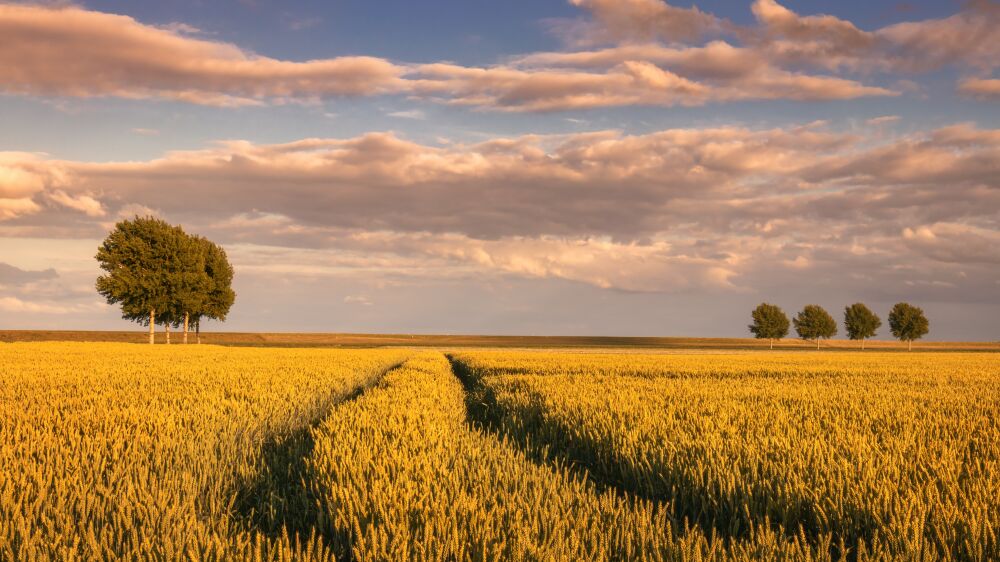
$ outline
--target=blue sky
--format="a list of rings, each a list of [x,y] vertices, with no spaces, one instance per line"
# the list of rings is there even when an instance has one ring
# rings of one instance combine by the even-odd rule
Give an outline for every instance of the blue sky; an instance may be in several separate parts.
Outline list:
[[[221,241],[237,266],[238,303],[226,328],[237,330],[672,335],[743,335],[750,307],[765,299],[793,311],[815,301],[836,312],[859,299],[885,310],[898,300],[913,300],[931,313],[933,339],[997,339],[998,335],[1000,168],[999,4],[992,2],[837,2],[590,0],[531,2],[233,2],[84,2],[62,7],[28,2],[0,4],[0,98],[0,252],[0,317],[2,327],[127,328],[93,291],[93,249],[117,219],[151,213]]]

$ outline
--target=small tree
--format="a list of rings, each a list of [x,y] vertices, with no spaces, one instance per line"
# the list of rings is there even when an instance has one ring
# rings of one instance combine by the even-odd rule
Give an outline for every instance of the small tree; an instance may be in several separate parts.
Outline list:
[[[864,350],[866,338],[874,337],[882,323],[879,317],[866,306],[862,303],[856,303],[849,306],[845,307],[844,318],[845,329],[850,340],[861,340],[861,349]]]
[[[194,239],[197,244],[203,259],[205,276],[208,282],[207,291],[198,305],[186,311],[185,320],[185,333],[189,317],[194,324],[198,343],[200,343],[200,322],[203,317],[224,321],[235,301],[236,294],[231,286],[234,275],[234,271],[224,250],[216,244],[204,238],[195,236]]]
[[[770,343],[770,349],[773,349],[773,343],[774,339],[780,339],[788,335],[789,327],[789,319],[780,307],[767,303],[761,303],[752,312],[752,317],[753,323],[748,326],[751,333],[758,339],[768,339]]]
[[[912,351],[912,341],[921,338],[929,332],[929,323],[922,309],[900,301],[891,310],[888,319],[891,332],[897,339],[908,342],[908,351]]]
[[[814,339],[819,350],[819,340],[822,338],[829,338],[837,333],[837,326],[835,321],[824,308],[818,305],[807,305],[793,320],[794,327],[800,337],[807,340]]]

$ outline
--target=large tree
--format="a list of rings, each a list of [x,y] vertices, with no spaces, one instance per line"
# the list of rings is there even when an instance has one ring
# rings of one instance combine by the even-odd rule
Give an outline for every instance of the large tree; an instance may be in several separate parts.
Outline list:
[[[829,338],[837,333],[837,325],[835,321],[825,309],[818,305],[807,305],[793,320],[794,327],[801,338],[808,340],[815,340],[818,350],[821,338]]]
[[[892,307],[888,319],[891,332],[897,339],[908,342],[908,351],[912,349],[912,342],[923,337],[929,330],[929,323],[922,309],[901,301]]]
[[[874,336],[882,323],[880,318],[865,305],[862,303],[856,303],[849,306],[845,307],[844,316],[844,326],[850,340],[861,340],[861,349],[864,350],[866,339]]]
[[[187,243],[188,237],[181,229],[154,217],[137,217],[118,223],[99,248],[96,257],[100,267],[105,273],[96,280],[96,288],[109,304],[120,304],[123,318],[149,326],[149,342],[154,343],[155,323],[165,323],[171,320],[171,308],[174,301],[174,290],[177,284],[176,276],[179,268],[187,265],[186,261],[178,264],[178,257]]]
[[[190,318],[199,323],[202,315],[223,321],[235,299],[231,286],[233,271],[222,248],[201,237],[188,235],[181,228],[151,217],[136,218],[118,223],[102,244],[96,257],[105,274],[97,279],[97,290],[112,304],[121,304],[123,317],[150,327],[150,343],[154,342],[155,324],[164,324],[167,340],[170,344],[170,327],[183,324],[185,344]]]
[[[789,327],[789,319],[780,307],[767,303],[761,303],[752,312],[752,317],[753,323],[748,326],[751,333],[758,339],[768,339],[770,343],[770,349],[773,349],[773,345],[774,339],[780,339],[788,335]]]
[[[206,291],[202,300],[196,302],[196,306],[189,307],[185,312],[185,343],[188,321],[193,322],[195,327],[198,341],[200,344],[200,323],[203,317],[220,321],[224,321],[235,301],[236,294],[231,285],[234,275],[234,271],[223,248],[204,238],[195,236],[194,240],[203,259],[205,276],[208,282]]]

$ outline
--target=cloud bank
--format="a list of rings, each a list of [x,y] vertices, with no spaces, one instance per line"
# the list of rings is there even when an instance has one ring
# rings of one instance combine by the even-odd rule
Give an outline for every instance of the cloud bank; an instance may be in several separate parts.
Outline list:
[[[198,30],[180,23],[158,27],[124,16],[76,8],[0,3],[0,91],[16,95],[71,97],[110,97],[167,100],[226,107],[318,102],[336,97],[398,95],[420,100],[498,111],[555,111],[618,106],[687,106],[736,101],[778,99],[822,101],[900,95],[894,87],[860,82],[875,73],[921,73],[949,66],[980,73],[992,71],[1000,57],[997,34],[1000,12],[992,3],[975,4],[949,18],[901,23],[868,32],[834,16],[800,16],[772,0],[757,0],[751,7],[759,25],[739,27],[696,8],[679,8],[658,0],[576,0],[572,3],[593,16],[585,22],[590,45],[604,45],[598,49],[528,54],[490,66],[474,67],[442,62],[397,62],[370,56],[346,56],[304,61],[278,60],[199,34]],[[981,97],[994,97],[990,82],[971,76],[964,78],[960,90]]]
[[[97,163],[53,160],[35,154],[7,153],[0,156],[0,173],[17,180],[2,191],[0,236],[51,235],[98,238],[119,217],[153,212],[235,244],[276,246],[321,252],[326,258],[303,260],[331,271],[346,267],[408,275],[446,276],[481,271],[533,278],[557,278],[628,291],[753,291],[772,285],[781,271],[793,271],[798,278],[828,275],[847,270],[928,280],[952,279],[960,269],[966,277],[947,283],[996,283],[996,234],[1000,212],[1000,131],[962,124],[874,141],[818,123],[795,127],[756,129],[733,127],[664,130],[640,135],[603,131],[564,135],[499,138],[472,145],[427,146],[384,132],[343,139],[314,138],[276,145],[227,140],[199,150],[173,152],[150,161]]]

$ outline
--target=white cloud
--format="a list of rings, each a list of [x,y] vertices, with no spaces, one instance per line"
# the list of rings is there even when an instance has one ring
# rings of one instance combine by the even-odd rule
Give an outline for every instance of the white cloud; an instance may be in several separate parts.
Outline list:
[[[400,118],[413,119],[421,120],[426,119],[426,114],[423,110],[415,109],[410,110],[404,110],[387,113],[388,116]]]
[[[9,296],[7,297],[0,297],[0,311],[15,313],[20,313],[54,315],[59,315],[76,314],[84,312],[90,312],[101,309],[104,305],[100,303],[84,304],[70,304],[70,305],[48,302],[37,302]]]

